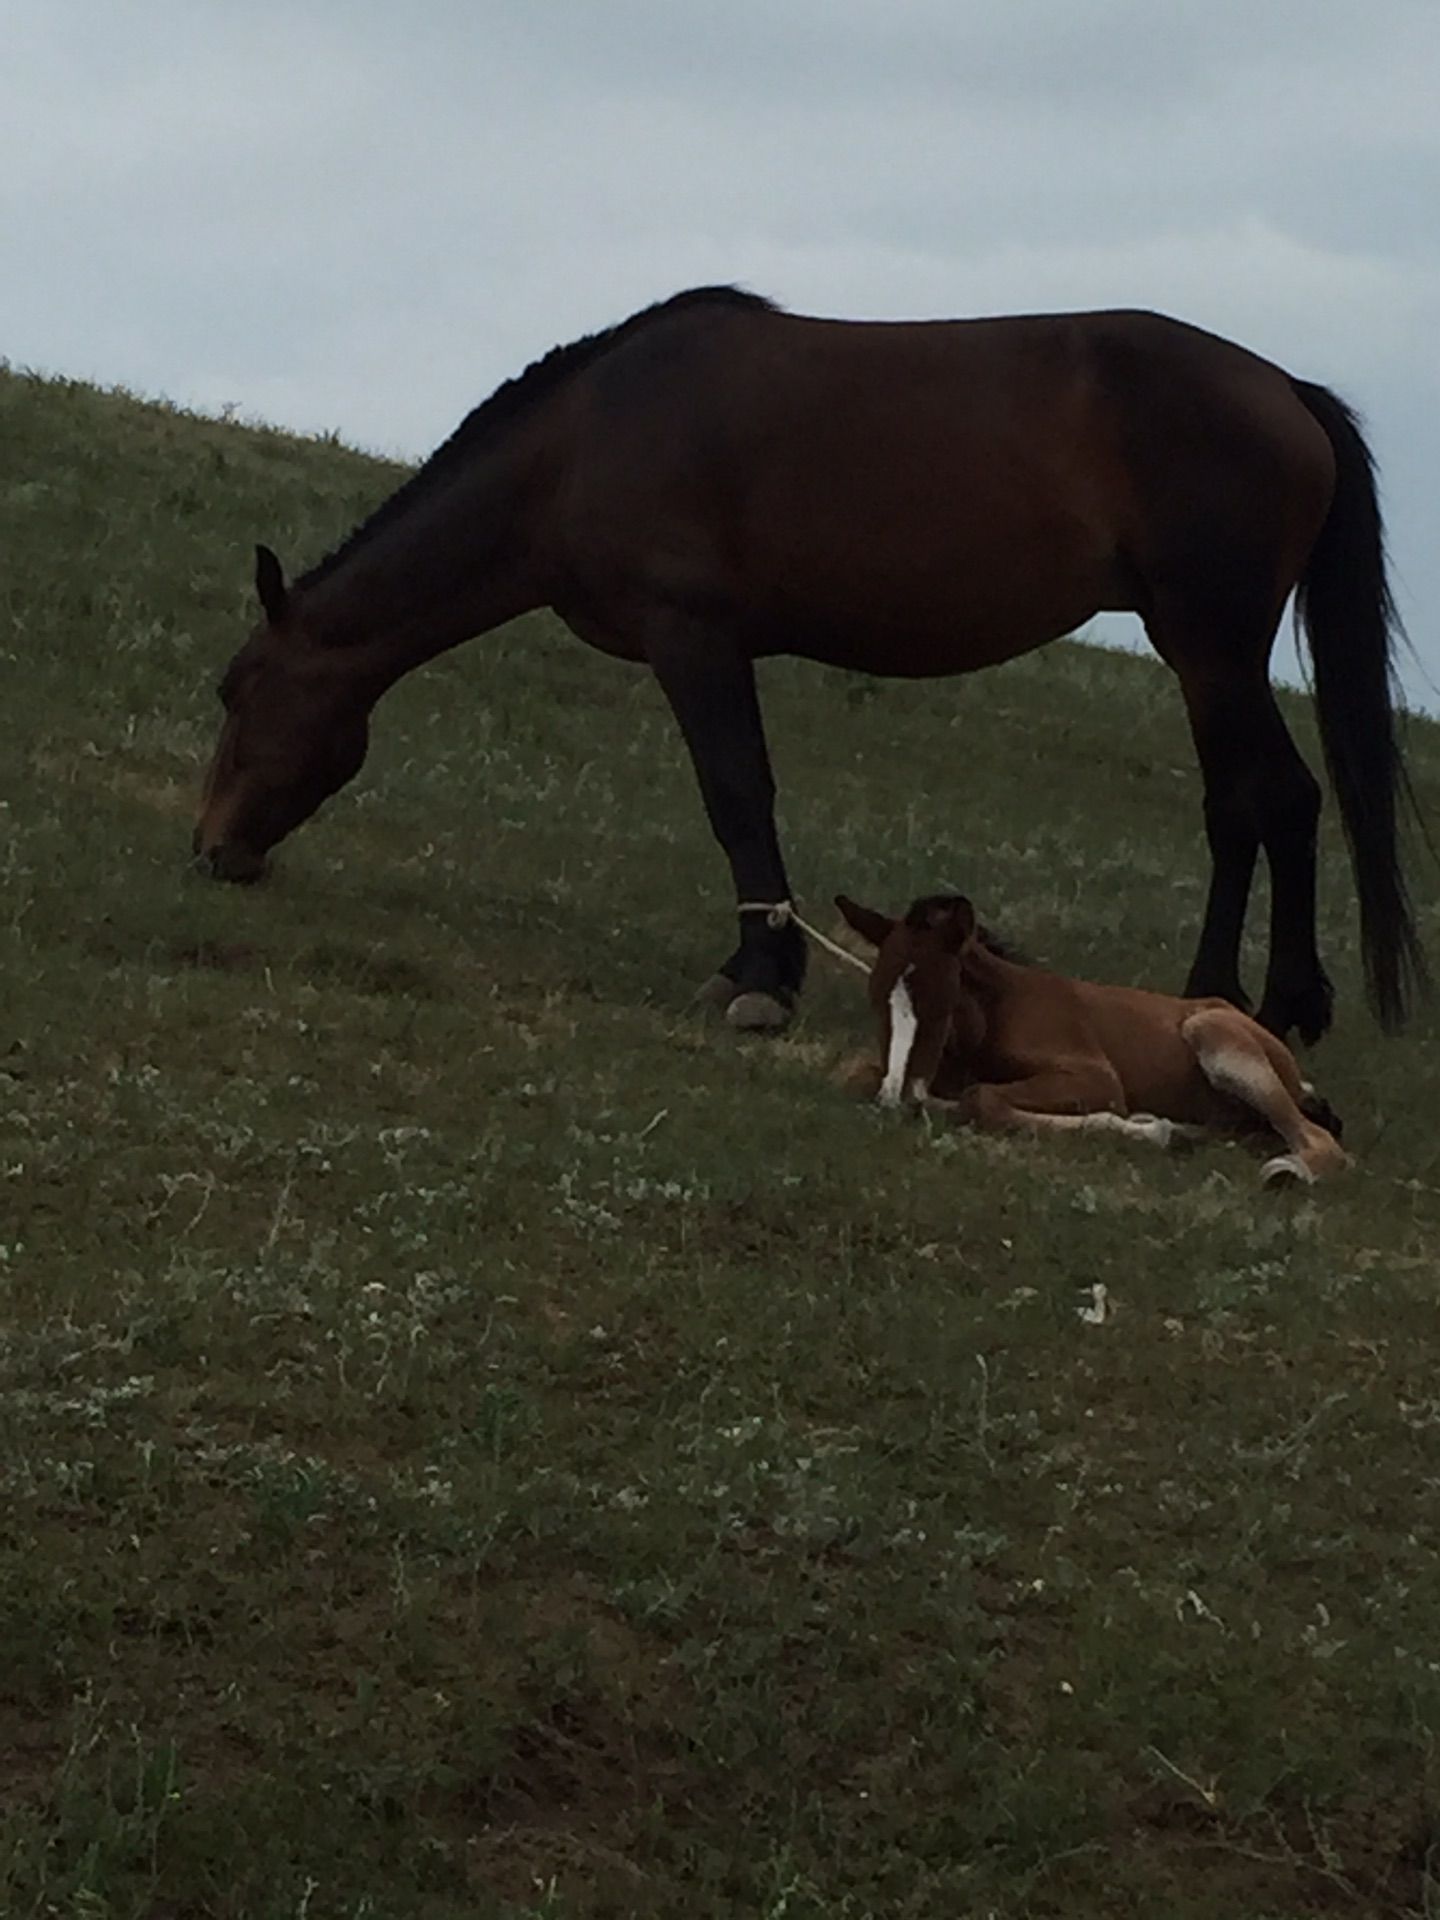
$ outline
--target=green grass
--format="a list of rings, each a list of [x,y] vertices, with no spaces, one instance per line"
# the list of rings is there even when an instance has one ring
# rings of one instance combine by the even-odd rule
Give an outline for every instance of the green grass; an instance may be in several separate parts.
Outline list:
[[[0,802],[0,1913],[17,1917],[749,1916],[818,1920],[970,1915],[1252,1920],[1435,1913],[1440,1829],[1439,1037],[1433,1013],[1383,1043],[1361,1009],[1350,881],[1329,823],[1321,922],[1342,1012],[1314,1067],[1360,1160],[1353,1177],[1308,1199],[1267,1196],[1238,1147],[1167,1159],[1101,1141],[1013,1143],[906,1124],[847,1101],[831,1074],[869,1030],[854,978],[817,956],[801,1021],[779,1042],[742,1041],[686,1004],[731,941],[727,880],[655,686],[534,617],[439,663],[387,699],[364,778],[287,847],[265,887],[217,889],[186,871],[195,782],[217,718],[212,683],[248,623],[251,542],[311,561],[397,477],[341,447],[197,420],[77,386],[0,375]],[[1198,783],[1174,685],[1151,662],[1063,646],[966,683],[887,686],[780,663],[763,674],[794,882],[824,926],[837,888],[886,907],[952,884],[1030,951],[1083,973],[1178,985],[1204,898]],[[1421,800],[1440,819],[1440,735],[1418,722],[1410,736]],[[1100,1281],[1116,1310],[1101,1326],[1076,1313]],[[1438,888],[1422,867],[1416,882],[1433,951]]]

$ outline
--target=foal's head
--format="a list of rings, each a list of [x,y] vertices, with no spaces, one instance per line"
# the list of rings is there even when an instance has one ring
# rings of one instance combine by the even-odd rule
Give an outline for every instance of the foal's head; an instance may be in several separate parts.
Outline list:
[[[976,916],[970,902],[962,896],[935,896],[916,901],[902,919],[897,920],[837,895],[836,904],[850,926],[877,949],[869,983],[869,996],[876,1013],[884,1075],[877,1098],[891,1107],[906,1099],[921,1101],[932,1084],[966,996],[962,976],[962,959],[977,936]]]
[[[307,635],[274,553],[258,548],[256,586],[265,617],[230,662],[218,689],[226,713],[205,779],[193,851],[216,877],[246,882],[262,875],[270,849],[313,814],[324,801],[358,772],[367,751],[369,714],[382,683],[369,681],[347,649],[323,646]]]

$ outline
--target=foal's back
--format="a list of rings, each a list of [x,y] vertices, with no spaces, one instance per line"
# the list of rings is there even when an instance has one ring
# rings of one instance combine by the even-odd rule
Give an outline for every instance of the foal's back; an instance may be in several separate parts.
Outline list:
[[[983,965],[989,1010],[983,1055],[974,1062],[977,1078],[1004,1082],[1056,1067],[1104,1061],[1118,1080],[1127,1112],[1151,1113],[1190,1124],[1217,1125],[1228,1115],[1228,1107],[1201,1070],[1182,1029],[1193,1014],[1216,1008],[1243,1020],[1229,1002],[1214,998],[1184,998],[1143,989],[1084,981],[986,956]],[[1271,1046],[1271,1037],[1255,1027],[1277,1069],[1297,1093],[1300,1080],[1285,1049]]]

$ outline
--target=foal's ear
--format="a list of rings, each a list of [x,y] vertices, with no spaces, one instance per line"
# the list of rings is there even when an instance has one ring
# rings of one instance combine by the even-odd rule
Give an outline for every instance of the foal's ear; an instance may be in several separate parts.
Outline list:
[[[257,545],[255,550],[256,560],[255,582],[257,594],[268,621],[274,627],[282,622],[288,604],[288,593],[280,560],[272,550],[263,545]]]
[[[877,948],[883,945],[897,924],[895,920],[867,907],[860,905],[842,894],[835,896],[835,904],[849,926],[864,939]]]

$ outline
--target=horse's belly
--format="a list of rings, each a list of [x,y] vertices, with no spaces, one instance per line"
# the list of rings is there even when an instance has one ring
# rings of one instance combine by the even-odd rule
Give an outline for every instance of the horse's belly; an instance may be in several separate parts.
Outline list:
[[[755,655],[790,654],[827,664],[888,677],[930,677],[977,670],[1009,660],[1076,631],[1100,610],[1103,602],[1095,593],[1056,595],[1018,590],[1006,603],[967,595],[964,579],[957,579],[945,594],[914,600],[901,588],[884,604],[863,600],[850,606],[830,606],[780,595],[778,604],[747,610],[745,618],[750,649]]]

